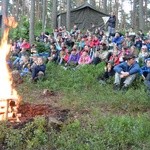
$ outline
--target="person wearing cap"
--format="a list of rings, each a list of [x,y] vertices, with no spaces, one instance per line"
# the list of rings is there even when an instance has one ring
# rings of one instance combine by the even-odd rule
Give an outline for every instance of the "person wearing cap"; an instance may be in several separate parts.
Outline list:
[[[132,54],[125,56],[125,60],[127,60],[119,64],[114,67],[115,75],[114,88],[115,90],[119,90],[120,88],[123,89],[123,90],[128,88],[132,83],[135,79],[137,74],[138,72],[139,74],[140,68],[139,64],[135,61],[135,56]],[[121,81],[123,81],[123,85],[124,86],[120,87],[121,85]]]
[[[148,92],[150,96],[150,58],[147,58],[145,62],[147,64],[143,66],[140,68],[140,73],[144,80],[144,83],[148,91]]]

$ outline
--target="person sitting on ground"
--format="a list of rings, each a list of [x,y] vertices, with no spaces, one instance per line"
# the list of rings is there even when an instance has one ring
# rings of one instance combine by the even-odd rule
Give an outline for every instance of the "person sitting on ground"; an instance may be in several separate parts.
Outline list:
[[[55,45],[51,45],[50,48],[50,56],[48,57],[48,61],[51,62],[55,62],[55,64],[58,60],[58,51],[56,50],[56,46]]]
[[[38,54],[38,52],[35,44],[33,44],[30,51],[31,55],[36,54]]]
[[[132,40],[132,36],[129,36],[129,35],[125,37],[123,44],[123,46],[128,47],[130,47],[135,44],[134,43]]]
[[[102,45],[102,50],[108,50],[109,46],[109,43],[106,35],[103,35],[102,40],[100,42],[101,47]]]
[[[140,50],[142,46],[142,39],[138,36],[136,37],[135,38],[135,42],[134,46],[140,51]]]
[[[146,60],[146,65],[142,66],[140,70],[140,74],[141,74],[144,80],[144,83],[148,92],[148,93],[150,97],[150,58],[149,58],[147,59]]]
[[[122,87],[120,87],[122,82],[120,81],[124,81],[123,82],[122,90],[126,90],[132,83],[135,79],[138,72],[139,74],[140,68],[139,64],[135,61],[135,56],[133,55],[127,55],[125,58],[126,61],[121,63],[121,64],[116,65],[114,68],[115,74],[114,89],[114,90],[118,90]]]
[[[78,63],[81,67],[82,64],[82,66],[88,64],[90,64],[92,61],[90,57],[91,56],[89,56],[87,51],[84,51],[80,57]]]
[[[114,38],[112,39],[112,43],[116,44],[119,49],[119,51],[122,47],[123,41],[124,43],[124,37],[120,34],[122,33],[116,32]]]
[[[32,76],[31,80],[33,81],[37,81],[40,77],[45,75],[46,67],[46,65],[44,63],[44,59],[42,57],[38,57],[37,61],[37,65],[36,66],[32,68],[32,74],[31,72]]]
[[[62,65],[66,64],[69,58],[69,52],[67,48],[66,49],[62,49],[60,52],[59,58],[60,57],[59,61],[59,65]]]
[[[98,79],[101,84],[105,84],[107,81],[109,79],[114,76],[115,73],[114,68],[114,62],[113,61],[109,61],[105,64],[107,65],[104,67],[105,72],[103,74],[98,77]]]
[[[27,56],[22,56],[22,61],[20,63],[20,75],[21,77],[25,76],[30,73],[29,69],[30,69],[29,57]]]
[[[38,56],[39,58],[38,54],[33,54],[30,58],[30,72],[32,72],[32,70],[36,65],[37,67],[38,61]]]
[[[82,50],[84,49],[85,43],[85,38],[82,38],[79,43],[79,49]]]
[[[12,54],[13,58],[15,55],[17,57],[19,53],[20,50],[18,46],[17,48],[17,42],[15,42],[17,41],[13,42],[10,50]]]
[[[145,61],[150,55],[147,49],[147,46],[145,45],[143,45],[141,49],[141,51],[138,56],[138,61],[141,61],[142,63],[142,65]]]
[[[20,64],[21,60],[22,61],[21,57],[22,59],[22,56],[28,56],[28,53],[25,48],[21,48],[23,49],[19,52],[17,57],[14,57],[15,59],[12,64],[13,66],[13,68],[18,68],[18,67]],[[20,69],[18,69],[18,70],[19,70]]]
[[[73,29],[72,28],[70,33],[72,36],[76,34],[75,33],[79,32],[79,30],[76,24],[74,24]]]
[[[138,51],[134,45],[132,45],[129,49],[129,54],[134,54],[132,55],[138,56]]]
[[[108,54],[108,61],[110,61],[110,60],[114,62],[114,66],[119,64],[120,63],[119,56],[120,51],[119,53],[118,48],[119,47],[116,47],[114,46],[113,52],[109,53]]]
[[[80,56],[80,55],[76,48],[73,48],[70,55],[68,60],[67,63],[68,65],[72,66],[76,66],[78,63]]]
[[[24,39],[20,47],[21,49],[25,48],[23,49],[28,50],[30,49],[30,43],[26,41],[28,40],[26,39]]]
[[[127,55],[129,55],[129,48],[127,47],[122,47],[122,49],[119,54],[119,63],[123,62],[124,61],[124,57]]]
[[[97,49],[94,54],[93,57],[92,63],[95,65],[99,64],[102,60],[101,60],[100,56],[101,54],[100,50],[101,51],[100,47],[98,48]]]

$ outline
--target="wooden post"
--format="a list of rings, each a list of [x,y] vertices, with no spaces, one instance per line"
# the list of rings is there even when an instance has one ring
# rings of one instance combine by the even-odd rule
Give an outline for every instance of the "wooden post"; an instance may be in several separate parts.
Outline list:
[[[1,116],[1,120],[8,120],[8,110],[9,104],[9,100],[0,100],[0,110]]]

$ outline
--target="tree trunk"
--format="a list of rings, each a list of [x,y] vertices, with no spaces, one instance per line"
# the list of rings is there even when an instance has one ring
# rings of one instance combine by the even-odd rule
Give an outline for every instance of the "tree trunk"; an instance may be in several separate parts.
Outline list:
[[[70,7],[71,5],[70,0],[67,0],[67,9],[66,18],[67,26],[67,30],[70,31]]]
[[[132,17],[132,26],[135,31],[136,27],[136,17],[137,19],[136,15],[137,11],[136,8],[137,4],[137,0],[133,0],[133,4]]]
[[[116,8],[115,12],[116,18],[116,27],[118,30],[118,24],[119,26],[118,22],[118,18],[119,8],[119,0],[115,0],[115,4],[114,4]]]
[[[144,12],[145,20],[145,25],[147,31],[147,19],[148,17],[147,13],[148,9],[148,2],[149,1],[145,0],[145,9],[144,10],[145,14]]]
[[[6,27],[4,23],[4,20],[7,16],[8,8],[8,4],[9,0],[2,0],[2,26],[1,30],[2,28],[1,33],[3,35],[5,28]]]
[[[95,0],[90,0],[90,4],[95,7],[96,5],[96,4]]]
[[[104,13],[108,14],[107,13],[107,0],[103,0],[103,7]]]
[[[22,14],[24,17],[25,13],[25,0],[23,0],[22,3]]]
[[[17,0],[16,7],[16,20],[20,19],[19,18],[19,0]]]
[[[30,25],[29,36],[29,40],[30,44],[33,44],[34,40],[34,26],[35,12],[35,0],[31,0],[31,5],[30,18]]]
[[[144,16],[143,11],[143,0],[139,0],[139,28],[142,30],[144,30],[144,20],[143,17],[144,19],[143,14]]]
[[[112,12],[112,0],[109,0],[109,13]]]
[[[43,5],[42,18],[42,30],[45,31],[45,27],[46,19],[46,0],[43,0]]]
[[[57,28],[57,0],[53,0],[53,4],[52,13],[52,27],[53,29]]]

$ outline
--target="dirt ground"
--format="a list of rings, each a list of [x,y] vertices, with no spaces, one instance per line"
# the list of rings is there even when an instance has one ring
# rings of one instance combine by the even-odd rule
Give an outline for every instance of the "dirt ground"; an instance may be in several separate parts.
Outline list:
[[[11,124],[15,127],[13,128],[20,128],[26,124],[27,123],[31,121],[37,116],[43,116],[46,118],[53,118],[53,122],[54,120],[57,124],[57,121],[59,121],[63,123],[66,119],[67,120],[70,110],[66,108],[62,108],[58,103],[62,97],[62,94],[58,93],[46,89],[42,91],[35,91],[31,93],[33,94],[29,96],[33,99],[37,100],[33,102],[33,103],[26,100],[27,96],[26,98],[22,97],[23,99],[18,109],[18,114],[21,114],[21,117],[19,117],[20,122],[14,122]],[[36,105],[35,103],[36,101]]]

